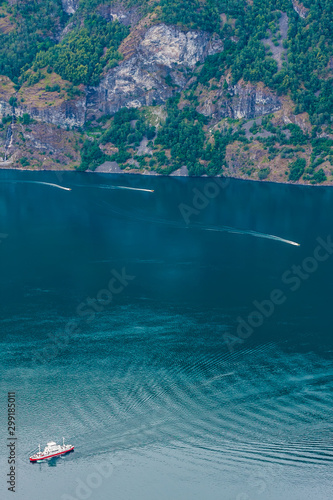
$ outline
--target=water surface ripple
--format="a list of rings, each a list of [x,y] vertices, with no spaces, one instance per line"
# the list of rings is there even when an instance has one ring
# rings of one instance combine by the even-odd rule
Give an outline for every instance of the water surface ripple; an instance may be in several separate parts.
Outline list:
[[[326,261],[293,293],[281,281],[282,274],[312,255],[319,236],[325,239],[333,227],[327,217],[317,215],[333,213],[332,191],[234,181],[186,226],[179,210],[179,203],[192,204],[193,189],[204,190],[206,179],[158,179],[133,177],[63,174],[61,181],[49,173],[0,173],[0,192],[1,233],[9,236],[1,242],[0,386],[3,395],[11,389],[17,391],[18,437],[18,499],[38,498],[47,487],[49,500],[79,500],[75,489],[79,478],[84,482],[95,465],[112,464],[115,472],[86,497],[95,500],[114,498],[118,500],[222,500],[330,500],[332,491],[333,443],[333,375],[330,301],[333,297],[330,275],[333,271],[332,258]],[[287,300],[246,339],[229,350],[224,334],[236,335],[238,318],[246,319],[257,301],[266,300],[275,288],[282,288]],[[78,307],[107,287],[112,271],[124,269],[133,278],[122,292],[88,318],[78,313]],[[34,448],[50,439],[60,441],[63,435],[76,446],[74,454],[42,464],[31,465],[27,459]],[[53,334],[61,336],[70,320],[78,324],[81,332],[70,337],[67,345]],[[273,239],[251,237],[254,233],[279,236],[302,246],[284,245]],[[223,231],[207,231],[202,228],[245,228],[242,234]],[[72,190],[50,189],[45,183],[65,186]],[[33,363],[38,353],[44,356],[45,363]],[[8,467],[2,455],[1,471]],[[3,475],[1,487],[7,499]]]

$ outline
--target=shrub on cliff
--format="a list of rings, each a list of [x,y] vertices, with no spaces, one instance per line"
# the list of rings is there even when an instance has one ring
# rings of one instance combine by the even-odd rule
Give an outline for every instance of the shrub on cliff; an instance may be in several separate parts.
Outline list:
[[[265,167],[267,168],[261,168],[258,173],[258,178],[259,180],[263,180],[267,178],[269,176],[271,169],[270,171],[270,167]]]
[[[327,179],[326,175],[323,169],[322,168],[315,172],[313,176],[313,181],[312,179],[311,183],[321,183],[326,181]]]
[[[94,170],[101,164],[108,159],[108,156],[103,153],[99,147],[97,142],[88,140],[86,140],[83,145],[81,152],[81,163],[77,170],[84,171],[88,169]]]
[[[31,120],[32,122],[30,114],[26,113],[23,113],[22,118],[21,117],[22,124],[26,125],[30,124]]]
[[[298,158],[295,162],[291,163],[289,166],[290,171],[288,179],[293,182],[295,182],[299,180],[303,174],[306,166],[306,160],[302,158]]]

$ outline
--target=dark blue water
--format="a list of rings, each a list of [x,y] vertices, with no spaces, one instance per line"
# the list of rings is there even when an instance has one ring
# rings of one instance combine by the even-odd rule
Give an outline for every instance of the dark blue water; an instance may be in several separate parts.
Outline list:
[[[186,499],[235,500],[327,500],[332,497],[333,431],[332,297],[333,248],[329,245],[332,232],[333,193],[331,189],[236,181],[213,187],[211,180],[89,174],[0,171],[1,354],[1,489],[6,499],[14,496],[7,491],[6,424],[6,392],[15,390],[17,402],[17,464],[16,499],[170,500]],[[39,442],[43,446],[50,440],[61,441],[63,437],[75,446],[75,453],[40,464],[30,464],[28,458]],[[44,183],[70,188],[70,192]]]

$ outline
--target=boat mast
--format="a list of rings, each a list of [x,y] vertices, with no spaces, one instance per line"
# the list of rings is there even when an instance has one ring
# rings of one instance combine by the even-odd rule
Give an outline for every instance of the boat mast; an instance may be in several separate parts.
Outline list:
[[[63,446],[65,446],[64,441],[64,436],[63,439]]]
[[[39,446],[39,454],[41,452],[40,447],[40,443]]]

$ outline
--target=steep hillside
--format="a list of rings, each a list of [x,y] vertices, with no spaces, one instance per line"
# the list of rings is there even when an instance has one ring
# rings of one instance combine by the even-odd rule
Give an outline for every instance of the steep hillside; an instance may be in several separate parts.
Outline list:
[[[20,168],[71,168],[110,171],[145,172],[169,174],[180,169],[192,175],[226,175],[249,179],[318,184],[333,184],[333,45],[333,6],[331,0],[212,0],[126,0],[114,2],[107,0],[7,0],[0,5],[0,166]]]

